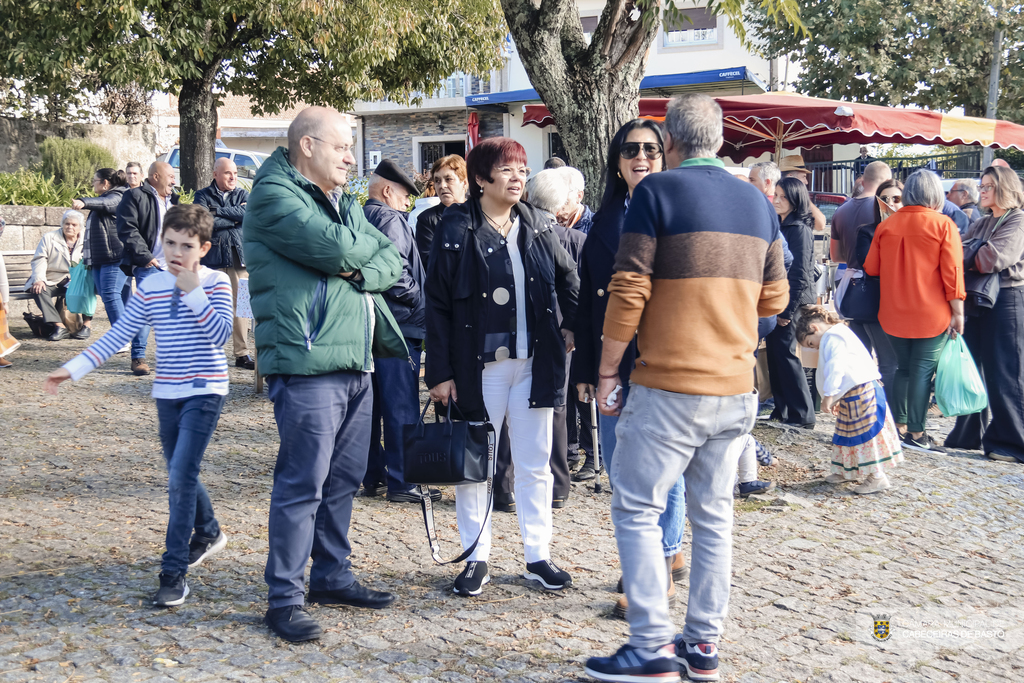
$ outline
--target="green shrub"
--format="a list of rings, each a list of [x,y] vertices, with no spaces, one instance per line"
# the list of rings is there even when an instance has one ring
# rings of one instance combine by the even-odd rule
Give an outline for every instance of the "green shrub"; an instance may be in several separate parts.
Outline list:
[[[97,170],[101,168],[117,168],[117,162],[108,150],[94,143],[79,139],[67,139],[51,137],[44,140],[39,149],[42,160],[41,170],[45,176],[50,177],[57,183],[65,183],[75,186],[88,185]]]
[[[83,184],[77,186],[64,182],[55,182],[53,178],[44,176],[41,172],[22,170],[14,173],[0,173],[0,205],[47,206],[66,207],[71,206],[72,200],[84,196],[92,196],[91,188]]]

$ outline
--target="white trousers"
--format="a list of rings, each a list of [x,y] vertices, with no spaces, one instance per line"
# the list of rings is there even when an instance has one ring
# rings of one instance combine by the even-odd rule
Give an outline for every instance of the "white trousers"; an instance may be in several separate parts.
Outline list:
[[[738,439],[742,445],[742,449],[738,464],[738,481],[741,483],[748,483],[757,479],[758,469],[756,458],[756,450],[754,436],[747,434]]]
[[[497,432],[501,429],[502,420],[507,415],[515,481],[514,491],[526,563],[550,559],[549,545],[552,535],[552,497],[553,479],[549,465],[552,441],[553,408],[530,409],[529,405],[532,382],[532,358],[496,361],[486,364],[482,376],[482,393],[488,415]],[[457,520],[463,548],[468,548],[476,538],[486,516],[487,524],[469,561],[488,561],[491,544],[491,525],[487,507],[488,499],[486,483],[456,486],[456,502]]]

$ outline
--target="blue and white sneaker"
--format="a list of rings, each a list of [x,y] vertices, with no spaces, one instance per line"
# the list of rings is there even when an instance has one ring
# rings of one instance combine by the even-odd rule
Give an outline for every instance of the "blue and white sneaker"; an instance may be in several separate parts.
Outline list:
[[[629,683],[642,683],[650,681],[661,683],[675,683],[680,681],[679,670],[676,655],[677,648],[674,642],[653,650],[626,645],[622,646],[615,654],[609,657],[593,657],[587,660],[584,673],[598,680]]]
[[[717,644],[709,642],[688,643],[683,640],[681,635],[677,635],[674,641],[676,649],[676,660],[680,666],[684,666],[689,680],[696,681],[719,681]]]

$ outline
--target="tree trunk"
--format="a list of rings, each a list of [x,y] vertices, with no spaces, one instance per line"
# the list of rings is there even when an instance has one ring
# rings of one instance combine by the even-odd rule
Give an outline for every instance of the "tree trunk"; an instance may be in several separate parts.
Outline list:
[[[180,121],[180,168],[178,182],[185,191],[199,189],[208,185],[212,180],[217,123],[216,100],[212,91],[212,76],[207,79],[187,80],[183,82],[179,96],[178,108]]]
[[[604,192],[608,145],[622,125],[638,115],[639,87],[646,65],[648,49],[660,25],[654,21],[645,26],[629,16],[633,0],[621,0],[607,5],[589,45],[584,40],[576,3],[546,0],[537,7],[529,0],[502,0],[505,17],[529,79],[554,118],[571,164],[582,172],[586,181],[585,203],[596,210]]]

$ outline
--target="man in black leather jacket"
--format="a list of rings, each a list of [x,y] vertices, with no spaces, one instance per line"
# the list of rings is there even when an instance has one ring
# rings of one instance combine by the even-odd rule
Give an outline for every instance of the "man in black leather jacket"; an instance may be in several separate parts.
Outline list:
[[[242,244],[242,224],[249,192],[245,189],[238,187],[236,163],[227,158],[220,158],[214,165],[214,179],[209,186],[196,192],[194,203],[206,207],[214,216],[214,229],[211,249],[201,261],[201,265],[227,273],[232,286],[233,303],[237,305],[239,279],[248,277],[245,265]],[[252,370],[255,365],[248,348],[249,319],[235,317],[233,325],[233,351],[236,358],[236,366]]]

